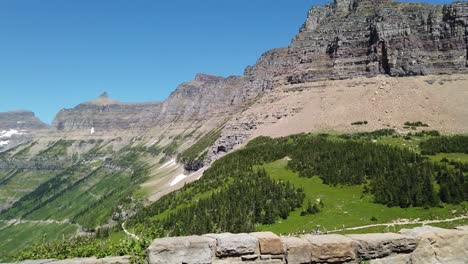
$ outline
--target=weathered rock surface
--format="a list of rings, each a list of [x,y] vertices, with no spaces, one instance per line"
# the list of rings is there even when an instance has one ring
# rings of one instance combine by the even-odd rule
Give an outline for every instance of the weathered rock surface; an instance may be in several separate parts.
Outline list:
[[[300,237],[306,240],[311,244],[311,254],[312,262],[318,263],[322,263],[326,262],[331,263],[339,263],[355,261],[357,258],[357,250],[358,242],[348,237],[341,235],[331,234],[333,235],[305,235]]]
[[[249,234],[238,234],[224,233],[222,234],[208,234],[204,236],[207,237],[212,238],[216,240],[216,256],[219,257],[238,256],[252,254],[256,253],[258,240],[255,237]]]
[[[405,235],[412,236],[419,239],[418,246],[415,251],[411,255],[411,263],[417,264],[420,263],[443,263],[464,264],[468,262],[468,232],[459,230],[451,230],[428,226],[420,227],[409,230],[402,230],[401,233]]]
[[[413,237],[392,233],[376,233],[374,234],[362,234],[348,235],[348,237],[354,240],[359,242],[358,247],[358,253],[361,259],[370,260],[368,259],[382,258],[394,254],[409,253],[415,250],[417,244],[417,240]]]
[[[310,243],[306,240],[296,237],[291,237],[281,236],[281,240],[282,240],[285,247],[287,263],[311,263],[311,247]]]
[[[284,246],[280,238],[275,234],[271,232],[257,232],[250,234],[257,238],[259,245],[260,253],[264,255],[277,255],[284,254]]]
[[[208,237],[192,236],[188,237],[166,238],[155,240],[147,250],[149,263],[160,264],[175,263],[198,264],[211,264],[214,256],[214,250],[216,246],[216,240]]]

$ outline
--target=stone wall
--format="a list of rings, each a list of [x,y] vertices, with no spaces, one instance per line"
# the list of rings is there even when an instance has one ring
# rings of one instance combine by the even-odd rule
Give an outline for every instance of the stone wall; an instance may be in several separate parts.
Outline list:
[[[402,230],[398,233],[386,233],[343,235],[334,234],[320,235],[302,235],[297,237],[285,236],[278,236],[270,232],[259,232],[247,234],[210,234],[199,236],[180,237],[155,239],[147,251],[149,264],[183,263],[190,264],[228,264],[243,263],[247,264],[320,263],[401,263],[409,264],[428,263],[468,263],[468,230],[451,230],[427,226],[407,230]]]

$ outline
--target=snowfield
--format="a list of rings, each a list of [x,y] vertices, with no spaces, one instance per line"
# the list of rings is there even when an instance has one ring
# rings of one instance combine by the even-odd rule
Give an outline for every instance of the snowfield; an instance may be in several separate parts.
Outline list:
[[[25,134],[26,130],[23,130],[19,131],[15,129],[11,129],[9,130],[4,130],[0,131],[0,139],[5,138],[10,138],[15,135],[21,135]]]
[[[176,176],[172,182],[171,181],[170,186],[174,186],[175,185],[186,178],[187,178],[188,175],[181,174],[177,176]]]
[[[4,141],[0,141],[0,146],[8,145],[10,141],[8,140]]]

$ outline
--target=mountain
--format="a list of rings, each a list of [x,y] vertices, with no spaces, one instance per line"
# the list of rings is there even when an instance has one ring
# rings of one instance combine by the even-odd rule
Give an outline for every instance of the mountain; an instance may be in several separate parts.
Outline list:
[[[30,139],[33,135],[33,134],[39,130],[43,130],[48,128],[48,125],[39,120],[32,111],[18,110],[19,111],[5,112],[0,113],[0,151],[8,149],[24,142]]]
[[[432,182],[440,182],[443,192],[457,192],[456,199],[462,196],[458,188],[451,188],[457,173],[444,171],[443,167],[426,163],[425,159],[413,150],[422,151],[418,143],[429,141],[440,135],[468,133],[468,43],[468,2],[458,2],[448,5],[435,5],[393,2],[388,0],[337,0],[332,3],[311,9],[304,24],[289,46],[266,51],[253,66],[247,66],[243,75],[224,77],[198,73],[193,80],[182,83],[163,102],[127,103],[112,99],[105,92],[95,99],[61,111],[56,116],[50,128],[36,119],[31,112],[0,113],[0,137],[31,132],[28,136],[0,150],[0,219],[0,234],[11,235],[17,229],[31,236],[31,242],[42,241],[42,232],[49,234],[51,240],[67,236],[96,234],[96,230],[129,221],[133,228],[155,236],[164,231],[173,234],[189,234],[191,230],[182,230],[179,225],[193,225],[194,230],[212,231],[213,225],[201,219],[191,220],[185,216],[219,212],[215,200],[227,208],[236,202],[243,203],[218,218],[225,221],[218,231],[244,231],[259,224],[251,215],[235,211],[240,208],[249,209],[249,202],[255,202],[255,217],[272,226],[279,215],[285,223],[289,213],[300,215],[302,194],[283,181],[283,175],[276,175],[278,182],[269,180],[269,175],[255,171],[260,165],[270,172],[280,172],[292,177],[289,168],[302,175],[315,170],[337,180],[328,174],[338,168],[340,176],[350,175],[351,179],[345,178],[353,198],[378,194],[386,206],[434,206]],[[390,174],[394,182],[381,177],[377,170],[371,170],[373,162],[388,173],[392,166],[402,170],[401,174]],[[365,195],[352,184],[364,184],[365,180],[388,187],[388,191],[374,186]],[[291,136],[310,132],[335,134],[330,142],[303,135]],[[412,176],[419,186],[408,190],[405,197],[396,195]],[[322,150],[312,163],[304,151]],[[332,187],[312,179],[302,181],[311,186]],[[367,204],[376,210],[383,210],[379,217],[385,217],[386,210],[365,199]],[[455,145],[464,140],[443,137],[436,145],[453,140]],[[294,169],[285,163],[288,157],[293,159]],[[421,171],[437,172],[439,176],[422,174]],[[157,224],[162,224],[162,230],[150,230]],[[446,207],[457,211],[461,208],[451,204]],[[335,151],[333,161],[326,150]],[[311,166],[315,161],[328,167]],[[281,211],[276,210],[269,201],[274,201]],[[264,136],[289,138],[274,140]],[[392,144],[405,149],[397,152]],[[458,149],[449,155],[462,155]],[[375,159],[364,153],[377,153]],[[305,193],[309,199],[317,199],[310,193]],[[253,192],[258,194],[257,200],[250,196]],[[242,152],[228,153],[242,147]],[[0,248],[12,247],[16,250],[15,243]],[[55,229],[41,226],[45,222]],[[357,160],[365,163],[347,164]],[[195,206],[202,198],[205,203]],[[400,175],[409,175],[403,181]],[[365,174],[369,179],[356,176]],[[379,160],[399,161],[392,163]]]

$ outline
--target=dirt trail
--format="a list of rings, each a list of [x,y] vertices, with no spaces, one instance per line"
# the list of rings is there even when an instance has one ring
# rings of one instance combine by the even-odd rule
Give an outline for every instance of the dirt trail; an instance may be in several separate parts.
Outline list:
[[[415,224],[422,224],[422,225],[438,223],[450,222],[464,219],[468,219],[468,215],[463,215],[465,216],[461,216],[453,218],[440,220],[425,220],[419,221],[418,219],[414,220],[410,220],[406,219],[402,220],[397,220],[393,222],[387,223],[374,224],[361,226],[345,228],[328,231],[328,233],[332,233],[351,230],[356,230],[368,228],[373,227],[384,226],[389,227],[406,225]]]
[[[125,227],[125,222],[123,222],[121,226],[123,230],[127,235],[128,236],[133,238],[137,240],[140,240],[140,238],[136,235],[128,231]]]

